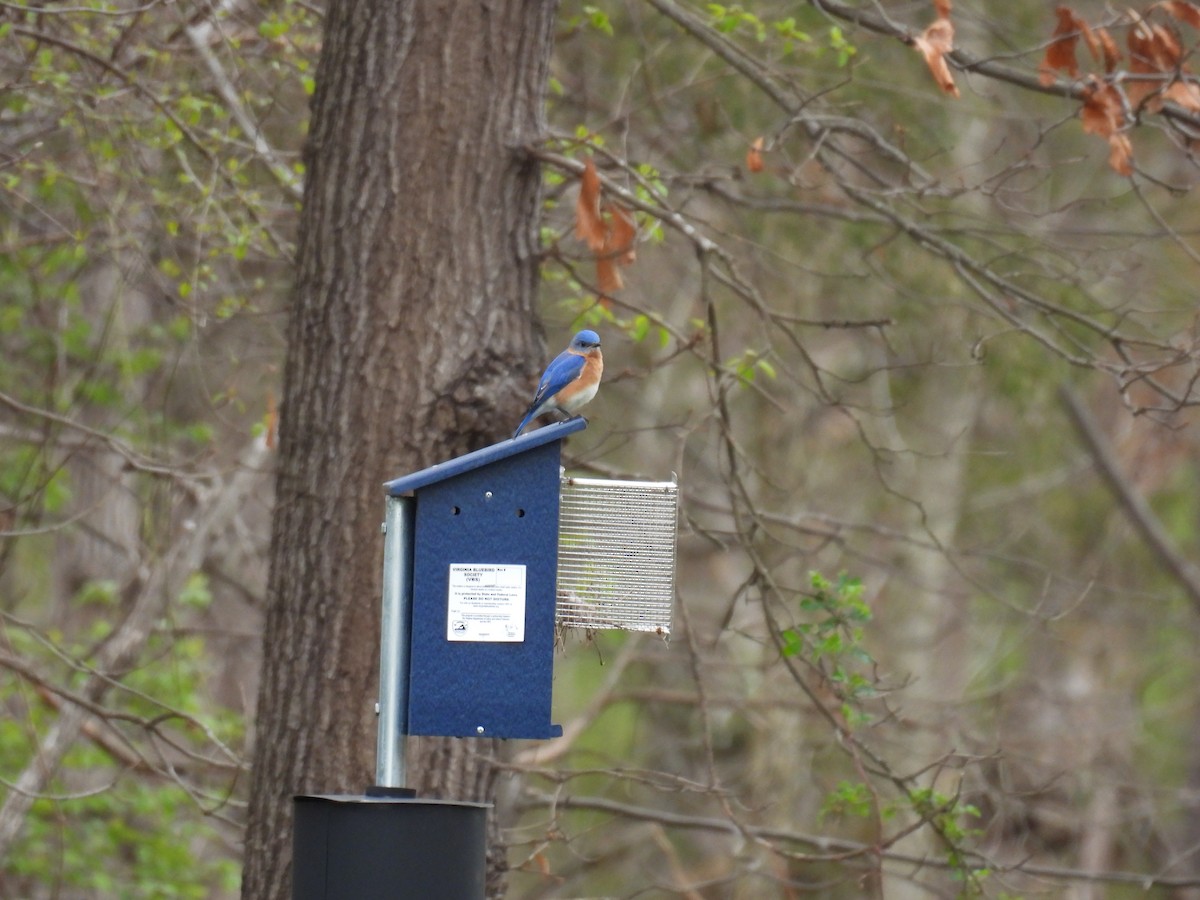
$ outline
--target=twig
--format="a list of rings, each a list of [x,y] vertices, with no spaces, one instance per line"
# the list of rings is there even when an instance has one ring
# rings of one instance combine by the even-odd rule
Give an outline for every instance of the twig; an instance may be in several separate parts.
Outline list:
[[[1073,425],[1089,452],[1106,484],[1149,548],[1184,590],[1195,609],[1200,613],[1200,570],[1179,552],[1160,521],[1144,498],[1135,490],[1123,473],[1108,443],[1090,413],[1084,406],[1073,390],[1064,385],[1059,388],[1059,397]]]
[[[211,18],[196,25],[187,25],[184,30],[190,44],[199,55],[212,77],[216,91],[221,96],[238,125],[251,140],[254,151],[264,163],[281,186],[295,199],[302,199],[303,191],[302,180],[277,155],[247,111],[221,63],[209,45],[210,38],[217,29]]]

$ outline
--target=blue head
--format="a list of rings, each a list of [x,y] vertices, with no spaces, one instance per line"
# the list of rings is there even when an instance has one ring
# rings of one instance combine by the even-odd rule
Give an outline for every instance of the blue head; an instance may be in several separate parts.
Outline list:
[[[600,347],[600,336],[594,331],[585,329],[577,333],[572,340],[569,348],[583,354]]]

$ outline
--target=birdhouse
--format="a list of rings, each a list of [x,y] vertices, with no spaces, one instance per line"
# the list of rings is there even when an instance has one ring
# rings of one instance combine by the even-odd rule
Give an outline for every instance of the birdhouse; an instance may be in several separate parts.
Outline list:
[[[405,785],[405,735],[547,739],[559,736],[563,729],[550,721],[554,649],[557,628],[617,628],[669,635],[674,589],[677,500],[676,482],[615,481],[564,476],[560,463],[562,441],[588,424],[578,417],[546,426],[387,483],[376,787],[388,789]]]
[[[586,427],[586,419],[575,418],[530,432],[386,483],[389,499],[412,495],[411,604],[408,632],[407,717],[401,726],[406,734],[544,739],[561,735],[561,727],[550,723],[559,509],[560,451],[563,438]]]

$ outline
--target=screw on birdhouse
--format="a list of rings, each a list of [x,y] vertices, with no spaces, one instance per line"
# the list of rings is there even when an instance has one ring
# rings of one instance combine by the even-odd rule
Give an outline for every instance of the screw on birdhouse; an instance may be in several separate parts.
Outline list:
[[[486,491],[485,494],[485,499],[486,499],[490,500],[493,496],[493,495],[492,491]]]
[[[477,726],[476,730],[478,734],[483,735],[485,732],[485,727],[481,725]]]

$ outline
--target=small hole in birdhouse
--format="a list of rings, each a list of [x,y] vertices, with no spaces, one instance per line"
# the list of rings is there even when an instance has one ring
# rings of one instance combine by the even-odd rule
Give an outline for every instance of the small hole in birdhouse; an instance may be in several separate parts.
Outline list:
[[[525,515],[525,510],[522,508],[518,508],[516,511],[516,516],[519,518],[523,518]]]
[[[451,515],[455,516],[459,515],[461,511],[459,506],[456,505],[451,507]]]

